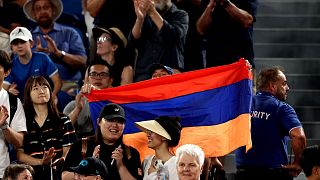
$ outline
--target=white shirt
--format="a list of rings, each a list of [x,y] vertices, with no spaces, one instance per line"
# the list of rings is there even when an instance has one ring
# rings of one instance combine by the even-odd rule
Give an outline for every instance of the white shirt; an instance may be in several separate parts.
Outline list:
[[[13,118],[11,122],[10,128],[11,128],[17,132],[26,132],[27,130],[26,123],[26,119],[23,107],[21,102],[19,98],[17,104],[17,109]],[[2,179],[5,168],[10,164],[9,154],[4,135],[1,129],[0,130],[0,179],[1,177]],[[0,105],[4,105],[7,108],[9,116],[7,119],[8,124],[10,120],[10,110],[9,99],[9,95],[7,91],[0,87],[1,88],[0,93]]]
[[[144,175],[143,180],[156,180],[157,178],[157,172],[153,172],[149,174],[148,175],[148,171],[151,165],[152,160],[154,157],[154,155],[149,155],[151,156],[147,156],[143,161],[143,167]],[[176,157],[174,156],[169,159],[169,160],[164,163],[164,167],[169,170],[169,180],[179,180],[176,168]]]

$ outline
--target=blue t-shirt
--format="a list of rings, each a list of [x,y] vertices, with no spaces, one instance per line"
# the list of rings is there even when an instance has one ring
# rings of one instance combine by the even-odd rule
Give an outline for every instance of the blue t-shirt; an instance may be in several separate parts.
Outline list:
[[[39,52],[33,52],[32,57],[28,64],[22,64],[20,61],[18,56],[14,57],[13,62],[13,66],[11,71],[8,77],[6,77],[4,83],[7,84],[12,84],[14,81],[17,85],[17,89],[19,92],[19,98],[23,100],[24,89],[27,79],[31,76],[42,76],[49,80],[52,76],[58,72],[58,70],[54,63],[51,60],[46,54]]]
[[[275,97],[269,93],[263,92],[258,92],[256,96],[254,96],[251,114],[251,125],[252,147],[246,155],[244,147],[239,148],[236,152],[236,163],[237,167],[256,168],[280,168],[281,165],[288,164],[288,159],[287,146],[289,138],[289,134],[290,130],[296,127],[301,127],[301,124],[294,109],[291,106],[284,102],[279,100]]]

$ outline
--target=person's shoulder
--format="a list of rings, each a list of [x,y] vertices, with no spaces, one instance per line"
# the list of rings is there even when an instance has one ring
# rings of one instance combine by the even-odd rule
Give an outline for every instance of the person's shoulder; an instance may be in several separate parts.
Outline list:
[[[75,28],[71,26],[65,25],[66,24],[55,23],[54,25],[54,29],[59,31],[70,32],[79,34]]]
[[[294,108],[289,104],[285,102],[281,101],[279,103],[280,109],[287,110],[285,111],[289,110],[294,111]]]
[[[74,108],[76,104],[76,100],[74,100],[70,101],[66,106],[65,109],[67,109],[67,107],[70,108],[74,109],[72,108]]]
[[[155,156],[153,155],[146,155],[148,156],[144,157],[143,161],[146,162],[150,160]]]
[[[59,113],[60,120],[65,124],[67,123],[71,123],[71,121],[69,117],[65,114],[63,113]]]
[[[140,154],[138,150],[131,146],[127,146],[126,144],[126,147],[130,149],[131,154],[135,154],[140,156]]]
[[[0,91],[0,97],[3,97],[8,99],[9,101],[9,92],[3,88],[1,88]]]
[[[172,8],[171,6],[170,11],[174,13],[188,15],[188,14],[185,10],[178,8],[173,2],[172,4]]]
[[[42,52],[32,52],[32,59],[38,59],[36,60],[41,59],[50,59],[48,55]]]
[[[12,59],[12,65],[13,63],[12,70],[15,66],[13,65],[20,64],[22,63],[19,61],[19,56],[17,55],[15,55]]]
[[[135,150],[135,148],[131,146],[125,145],[126,147],[130,149],[130,151],[134,151],[138,152],[136,148]]]

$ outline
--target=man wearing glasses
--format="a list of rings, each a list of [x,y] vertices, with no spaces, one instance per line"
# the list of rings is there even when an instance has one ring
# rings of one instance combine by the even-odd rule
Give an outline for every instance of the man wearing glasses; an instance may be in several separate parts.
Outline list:
[[[110,71],[109,66],[106,61],[100,60],[96,60],[88,67],[85,75],[84,84],[81,88],[81,92],[77,94],[76,99],[70,102],[64,109],[63,113],[67,114],[74,125],[78,137],[86,137],[94,134],[94,128],[89,109],[89,104],[85,95],[90,93],[92,89],[104,89],[110,87],[113,81],[113,77]]]

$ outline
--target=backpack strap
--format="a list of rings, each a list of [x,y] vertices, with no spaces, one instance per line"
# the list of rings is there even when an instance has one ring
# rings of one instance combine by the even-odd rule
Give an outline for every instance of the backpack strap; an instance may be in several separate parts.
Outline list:
[[[10,112],[10,113],[9,128],[11,125],[11,123],[17,109],[17,96],[14,95],[8,92],[9,96]]]

